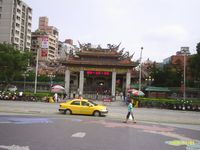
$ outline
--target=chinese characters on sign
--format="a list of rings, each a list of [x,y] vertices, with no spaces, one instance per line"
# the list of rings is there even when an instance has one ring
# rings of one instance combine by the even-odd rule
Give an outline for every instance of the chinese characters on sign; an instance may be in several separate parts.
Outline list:
[[[48,37],[42,37],[41,50],[41,57],[47,57],[48,53]]]
[[[42,40],[41,48],[46,49],[48,49],[48,37],[43,37]]]
[[[86,74],[89,75],[100,75],[109,76],[110,74],[110,72],[106,72],[96,71],[86,71]]]

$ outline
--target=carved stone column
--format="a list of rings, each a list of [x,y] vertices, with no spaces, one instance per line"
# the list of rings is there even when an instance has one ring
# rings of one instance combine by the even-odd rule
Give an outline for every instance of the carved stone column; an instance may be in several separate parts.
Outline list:
[[[79,84],[79,93],[78,94],[82,95],[83,93],[84,79],[84,71],[82,70],[80,71]]]
[[[114,70],[112,73],[112,86],[111,95],[114,96],[115,96],[116,86],[116,72]]]
[[[126,74],[126,92],[127,92],[129,88],[130,90],[131,78],[131,73],[128,71]]]
[[[70,95],[69,96],[70,93],[69,92],[70,88],[69,90],[70,86],[70,70],[67,69],[65,72],[65,91],[69,99]]]

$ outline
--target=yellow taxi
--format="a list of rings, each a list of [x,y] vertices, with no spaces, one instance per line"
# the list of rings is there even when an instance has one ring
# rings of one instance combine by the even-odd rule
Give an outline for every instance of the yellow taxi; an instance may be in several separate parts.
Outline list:
[[[72,99],[74,100],[70,100],[64,103],[60,103],[59,111],[69,115],[70,114],[80,114],[87,115],[102,116],[107,114],[108,112],[107,107],[102,105],[97,104],[92,101],[85,99]]]

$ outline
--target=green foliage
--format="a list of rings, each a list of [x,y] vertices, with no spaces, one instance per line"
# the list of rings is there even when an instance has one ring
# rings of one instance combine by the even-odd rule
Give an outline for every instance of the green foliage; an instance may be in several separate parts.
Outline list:
[[[163,65],[165,66],[162,68],[154,68],[153,73],[152,71],[152,76],[154,79],[153,85],[155,86],[166,87],[173,87],[180,86],[182,77],[182,70],[180,69],[181,67],[179,63],[178,63],[174,65],[170,64]]]
[[[191,75],[193,79],[193,81],[192,79],[193,83],[190,82],[190,85],[195,85],[195,81],[197,83],[199,83],[200,81],[200,42],[199,42],[196,47],[197,54],[192,55],[189,60],[188,65],[189,66]],[[199,87],[199,85],[197,85],[195,86]]]
[[[140,106],[143,107],[148,107],[163,108],[173,109],[173,106],[176,105],[181,105],[181,106],[185,105],[185,106],[189,105],[193,106],[197,105],[200,106],[200,100],[192,100],[188,99],[184,101],[184,100],[173,99],[157,98],[140,98]]]
[[[31,54],[28,52],[22,52],[19,50],[15,49],[12,45],[3,43],[5,44],[0,43],[0,60],[1,80],[8,84],[12,82],[16,76],[23,73],[26,69],[28,65],[28,63],[31,58]]]
[[[198,44],[197,42],[196,50],[198,55],[200,55],[200,41]]]
[[[191,57],[189,63],[189,65],[191,70],[192,76],[193,76],[195,80],[200,80],[200,55],[196,54],[192,56]]]

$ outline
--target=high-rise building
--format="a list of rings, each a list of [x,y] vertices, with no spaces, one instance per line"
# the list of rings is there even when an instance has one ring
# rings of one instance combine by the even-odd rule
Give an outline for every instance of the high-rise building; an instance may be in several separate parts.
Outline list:
[[[31,36],[32,16],[32,8],[30,8],[27,4],[20,0],[0,0],[0,42],[3,43],[9,43],[15,46],[15,48],[19,49],[23,51],[27,50],[29,51],[31,47]]]
[[[78,49],[76,45],[73,45],[73,40],[71,39],[67,39],[63,42],[59,41],[58,52],[58,58],[61,59],[67,59],[68,55],[70,55],[75,54],[75,53],[77,50]]]
[[[39,20],[39,24],[38,29],[34,32],[32,34],[32,46],[31,48],[32,52],[36,54],[37,50],[39,53],[39,60],[43,60],[44,61],[48,60],[49,61],[53,61],[57,59],[58,53],[58,30],[57,28],[53,26],[49,26],[48,23],[48,18],[46,17],[40,17]]]

